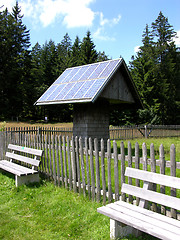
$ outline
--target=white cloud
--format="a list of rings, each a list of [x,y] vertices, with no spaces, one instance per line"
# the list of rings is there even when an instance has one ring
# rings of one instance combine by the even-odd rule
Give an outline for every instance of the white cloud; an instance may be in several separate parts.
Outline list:
[[[118,15],[119,16],[112,19],[110,19],[104,18],[104,16],[102,12],[98,13],[97,13],[100,17],[100,25],[96,31],[94,32],[93,37],[100,40],[107,41],[114,41],[116,40],[115,37],[109,37],[106,33],[105,29],[108,27],[113,27],[113,26],[118,24],[121,18],[121,17],[122,16]]]
[[[136,46],[135,48],[134,46],[134,53],[138,53],[140,50],[140,46]]]
[[[177,33],[177,37],[173,39],[175,42],[176,46],[180,47],[180,30],[178,30]]]
[[[19,4],[22,8],[22,13],[23,13],[25,17],[30,17],[33,21],[37,22],[41,22],[44,27],[46,27],[54,22],[57,17],[62,17],[63,19],[63,24],[67,26],[66,27],[70,28],[75,27],[80,27],[84,26],[88,27],[92,25],[95,16],[95,12],[93,12],[89,6],[94,0],[39,0],[19,0]],[[16,1],[14,0],[6,0],[5,6],[9,7],[10,6],[14,6]]]

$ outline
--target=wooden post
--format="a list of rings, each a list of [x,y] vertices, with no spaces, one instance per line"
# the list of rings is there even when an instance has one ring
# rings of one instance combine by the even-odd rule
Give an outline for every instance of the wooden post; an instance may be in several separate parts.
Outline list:
[[[61,177],[62,185],[64,188],[64,178],[63,167],[63,163],[62,148],[62,139],[60,135],[59,138],[59,150],[60,158],[61,172]]]
[[[109,138],[107,141],[107,156],[108,172],[108,201],[109,203],[112,202],[112,191],[111,176],[111,143]]]
[[[50,175],[52,178],[52,162],[51,149],[52,147],[51,142],[51,138],[49,134],[49,153],[50,167]]]
[[[139,157],[139,145],[136,141],[135,146],[135,168],[138,169],[139,169],[140,158]],[[138,179],[136,179],[136,186],[139,187],[140,185],[140,180]],[[136,198],[136,204],[138,207],[139,203],[139,198]]]
[[[85,139],[85,149],[86,161],[86,165],[87,179],[87,184],[88,190],[89,200],[91,197],[91,191],[90,180],[89,165],[88,149],[88,140],[86,136]]]
[[[143,160],[143,170],[147,171],[147,148],[145,143],[144,142],[142,146]]]
[[[75,143],[76,155],[76,160],[77,174],[78,182],[79,194],[81,191],[81,184],[80,175],[80,171],[79,156],[79,147],[78,142],[78,138],[76,135],[75,139]]]
[[[103,203],[105,206],[106,202],[106,187],[105,172],[105,166],[104,159],[105,155],[104,146],[104,141],[105,140],[101,139],[101,163],[102,177],[102,181],[103,197]]]
[[[63,149],[64,161],[64,165],[65,179],[65,187],[67,190],[68,186],[68,181],[67,172],[67,168],[66,153],[66,143],[65,136],[63,136]]]
[[[94,140],[95,156],[96,173],[96,187],[97,191],[96,198],[97,202],[100,202],[101,197],[100,186],[100,173],[99,162],[99,158],[98,145],[98,141],[96,137]]]
[[[176,177],[176,153],[175,146],[173,143],[170,148],[170,164],[171,176]],[[171,208],[171,217],[177,219],[177,212],[176,210]],[[176,197],[176,188],[171,188],[171,196]]]
[[[56,173],[56,169],[55,156],[55,152],[54,139],[54,135],[52,135],[52,148],[53,162],[53,176],[55,186],[56,184],[56,179],[57,181]]]
[[[151,166],[151,172],[154,172],[155,174],[156,170],[156,163],[154,149],[154,145],[155,144],[151,143],[150,148],[150,152]],[[157,205],[156,203],[152,203],[152,210],[155,212],[157,212]],[[156,185],[155,182],[152,186],[152,190],[156,192]]]
[[[122,184],[125,183],[125,155],[124,148],[124,144],[122,141],[120,145],[121,151],[121,187],[122,189]],[[126,197],[125,193],[121,193],[121,197],[122,201],[126,201]]]
[[[93,154],[92,140],[93,139],[89,138],[89,143],[90,157],[90,162],[91,176],[91,184],[92,198],[93,202],[95,199],[95,184],[94,169]]]
[[[159,155],[160,161],[160,174],[165,174],[165,163],[164,148],[162,144],[161,144],[159,149],[160,157]],[[162,206],[161,204],[161,213],[165,215],[166,215],[166,210],[165,206]],[[162,186],[161,184],[160,188],[160,192],[164,194],[165,194],[165,186]]]
[[[80,136],[79,140],[80,152],[81,165],[82,179],[83,193],[84,196],[86,196],[86,191],[85,176],[84,161],[83,146],[82,139]]]
[[[128,167],[132,168],[132,149],[130,141],[128,141]],[[133,198],[132,195],[129,195],[129,203],[132,203],[133,202]],[[131,185],[132,185],[132,178],[130,177],[128,177],[128,184]]]
[[[67,136],[67,151],[68,163],[69,177],[69,189],[72,190],[72,168],[71,164],[70,149],[70,145],[69,136]]]
[[[74,192],[77,192],[76,178],[77,178],[76,174],[76,170],[75,157],[75,145],[74,138],[73,136],[71,140],[72,154],[72,167],[73,181],[73,188]]]
[[[114,169],[115,185],[115,200],[118,201],[119,199],[119,180],[118,165],[118,159],[117,144],[115,140],[113,141],[113,145],[114,161]]]
[[[59,158],[58,143],[58,137],[59,136],[55,135],[55,142],[56,156],[57,171],[57,174],[58,186],[60,186],[60,173]]]

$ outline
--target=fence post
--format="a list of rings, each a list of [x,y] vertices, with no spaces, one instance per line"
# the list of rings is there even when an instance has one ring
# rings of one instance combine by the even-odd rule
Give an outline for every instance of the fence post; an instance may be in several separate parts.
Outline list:
[[[147,125],[144,126],[145,130],[145,138],[148,138],[147,127]]]
[[[173,143],[170,148],[170,166],[171,176],[176,177],[176,153],[175,146]],[[177,218],[177,214],[176,210],[171,208],[171,217],[176,219]],[[171,196],[176,197],[176,188],[171,188]]]

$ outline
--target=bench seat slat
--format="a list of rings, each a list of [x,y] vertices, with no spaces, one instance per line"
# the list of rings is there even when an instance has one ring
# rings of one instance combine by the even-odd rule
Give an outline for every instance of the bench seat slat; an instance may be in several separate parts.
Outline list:
[[[180,210],[180,199],[163,194],[148,190],[145,190],[141,188],[126,184],[123,184],[122,187],[121,192],[129,194],[137,197],[140,198],[160,204],[166,206],[179,210]]]
[[[172,232],[170,228],[166,229],[160,227],[154,224],[153,217],[151,221],[148,221],[148,218],[145,218],[143,214],[139,214],[138,218],[136,214],[137,213],[131,214],[127,214],[126,208],[124,208],[124,211],[118,211],[115,204],[114,205],[112,209],[109,205],[101,207],[97,209],[98,212],[107,216],[115,220],[123,223],[145,232],[149,234],[153,235],[161,239],[172,240],[179,240],[180,238],[180,234],[179,234],[176,232]],[[162,224],[159,225],[162,226]]]
[[[145,181],[162,185],[175,188],[180,189],[180,178],[164,175],[155,173],[142,170],[131,168],[127,167],[126,169],[125,176],[131,177],[133,178],[140,179],[144,181]]]
[[[16,145],[10,144],[8,145],[8,149],[9,149],[21,152],[30,154],[35,155],[40,157],[42,156],[43,150],[35,149],[30,148]]]
[[[41,161],[37,160],[31,158],[16,154],[8,152],[6,152],[6,157],[16,160],[29,164],[33,165],[34,166],[38,167],[40,162]]]
[[[154,212],[144,208],[139,208],[141,207],[131,204],[130,204],[126,202],[120,201],[116,201],[118,202],[113,203],[121,206],[123,207],[127,207],[126,208],[134,211],[135,212],[139,212],[147,216],[150,216],[155,219],[162,221],[164,221],[169,224],[172,225],[176,226],[176,227],[180,228],[180,221],[178,221],[175,219],[168,217],[165,216],[156,212]]]
[[[38,173],[38,171],[30,169],[12,162],[10,162],[6,160],[2,160],[1,162],[0,160],[0,168],[1,168],[18,176],[20,176],[32,174]]]

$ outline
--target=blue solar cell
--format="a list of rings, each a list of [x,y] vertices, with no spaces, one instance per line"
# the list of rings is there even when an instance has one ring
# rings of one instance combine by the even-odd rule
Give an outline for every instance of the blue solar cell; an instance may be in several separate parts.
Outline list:
[[[103,70],[108,64],[108,62],[101,62],[97,68],[96,68],[94,72],[92,72],[92,73],[89,77],[89,79],[94,79],[98,78],[101,73]]]
[[[57,85],[51,85],[47,90],[38,100],[38,102],[41,102],[47,100],[47,99],[52,92],[57,88]]]
[[[68,75],[69,75],[72,70],[73,69],[66,69],[58,78],[54,83],[54,84],[58,84],[65,80]]]
[[[61,85],[56,85],[56,89],[54,89],[54,91],[49,92],[49,98],[48,96],[47,101],[51,101],[55,99],[56,97],[60,92],[65,85],[66,84],[59,84]]]
[[[72,99],[73,97],[81,87],[82,86],[84,82],[77,82],[64,97],[63,99],[65,100],[66,99]]]
[[[73,68],[69,75],[63,80],[62,81],[63,83],[67,83],[72,81],[73,78],[79,70],[79,68]]]
[[[62,88],[62,89],[59,93],[54,100],[56,101],[57,100],[62,100],[65,95],[66,95],[69,90],[70,89],[76,84],[74,83],[66,83],[64,88]]]
[[[77,92],[73,97],[73,99],[76,99],[83,98],[83,95],[86,94],[86,93],[92,85],[93,84],[95,80],[90,80],[88,81],[83,81],[84,84],[83,85]]]
[[[102,78],[110,76],[109,75],[112,71],[117,65],[120,60],[118,59],[119,60],[110,61],[109,63],[104,70],[100,75],[99,77]]]
[[[84,98],[93,98],[95,95],[100,89],[104,83],[106,79],[98,79],[94,81],[94,82],[86,93],[83,97]]]
[[[79,80],[82,75],[86,72],[89,67],[88,65],[83,65],[85,66],[81,66],[79,69],[79,70],[76,75],[75,74],[71,80],[71,82],[75,82]]]
[[[90,75],[91,75],[93,71],[95,71],[99,64],[92,64],[94,65],[90,65],[83,75],[78,79],[80,80],[84,80],[88,79]]]

